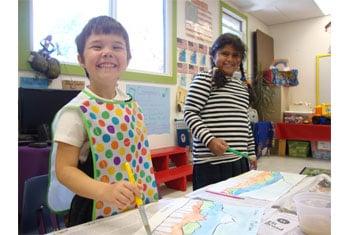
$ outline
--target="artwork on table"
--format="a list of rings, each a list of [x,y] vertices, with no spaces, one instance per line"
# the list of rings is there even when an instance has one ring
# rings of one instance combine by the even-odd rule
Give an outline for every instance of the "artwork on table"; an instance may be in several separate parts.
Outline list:
[[[186,234],[190,235],[194,234],[209,235],[232,234],[243,234],[248,235],[253,234],[257,234],[262,215],[263,215],[263,208],[227,205],[220,202],[201,199],[180,198],[175,202],[159,211],[149,220],[152,234]],[[143,227],[135,234],[141,234],[145,231]]]
[[[259,171],[253,170],[246,173],[236,177],[229,179],[208,187],[206,190],[208,192],[222,195],[235,198],[243,198],[247,197],[252,198],[270,201],[275,201],[284,194],[288,192],[291,188],[301,181],[306,176],[302,175],[289,173],[268,171]]]

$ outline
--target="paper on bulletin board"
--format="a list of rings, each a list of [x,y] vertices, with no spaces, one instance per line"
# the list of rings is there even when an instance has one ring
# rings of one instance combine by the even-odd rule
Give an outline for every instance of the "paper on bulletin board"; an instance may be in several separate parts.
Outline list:
[[[213,32],[212,19],[212,15],[208,7],[207,1],[201,0],[195,1],[186,1],[185,8],[185,22],[186,36],[191,37],[202,42],[210,44],[212,43]]]
[[[25,88],[33,88],[44,89],[48,88],[49,82],[47,78],[43,78],[27,77],[20,77],[20,87]]]
[[[184,110],[185,100],[187,95],[187,91],[186,89],[182,87],[178,87],[177,89],[176,98],[176,110],[179,112],[183,112]]]
[[[170,133],[170,88],[136,85],[126,85],[126,92],[130,94],[138,103],[141,107],[145,118],[145,122],[149,135],[156,134],[163,134]]]

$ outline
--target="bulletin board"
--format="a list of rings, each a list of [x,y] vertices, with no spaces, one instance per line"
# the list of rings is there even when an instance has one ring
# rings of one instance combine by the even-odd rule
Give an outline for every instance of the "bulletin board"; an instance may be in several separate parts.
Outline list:
[[[140,105],[144,115],[145,121],[146,126],[148,131],[148,135],[161,134],[166,134],[170,133],[170,89],[165,87],[146,86],[140,85],[126,85],[126,92],[130,94],[138,103]]]

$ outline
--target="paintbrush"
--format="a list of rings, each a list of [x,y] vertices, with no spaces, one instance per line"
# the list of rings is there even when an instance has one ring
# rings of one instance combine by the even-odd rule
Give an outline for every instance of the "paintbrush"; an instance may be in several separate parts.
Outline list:
[[[227,149],[227,153],[228,152],[235,154],[236,156],[248,158],[248,154],[247,153],[243,153],[233,148],[228,147],[230,148]]]
[[[151,235],[152,234],[146,213],[141,197],[135,196],[135,201],[139,211],[144,227],[147,233],[147,235]],[[129,180],[131,184],[136,184],[135,179],[130,166],[129,163],[126,162],[125,164],[125,168],[127,172]]]

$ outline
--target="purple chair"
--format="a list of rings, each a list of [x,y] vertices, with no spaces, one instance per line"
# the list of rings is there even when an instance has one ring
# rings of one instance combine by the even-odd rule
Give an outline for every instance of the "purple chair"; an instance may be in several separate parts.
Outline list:
[[[18,186],[18,205],[19,215],[21,215],[22,210],[22,206],[24,183],[27,179],[37,176],[41,175],[48,174],[49,159],[50,147],[40,148],[36,148],[25,146],[18,146],[18,181],[19,179]]]

